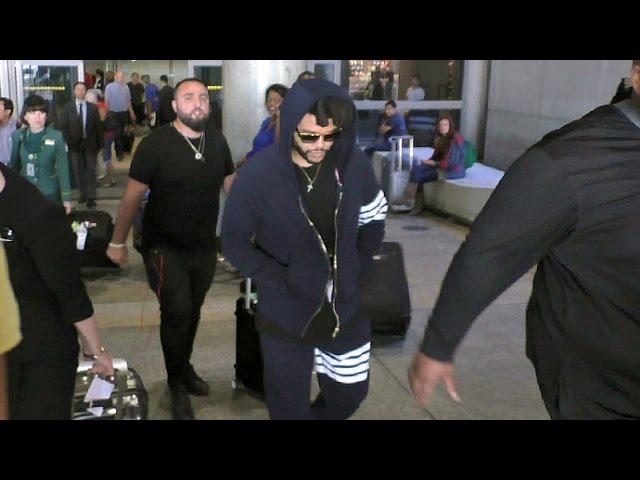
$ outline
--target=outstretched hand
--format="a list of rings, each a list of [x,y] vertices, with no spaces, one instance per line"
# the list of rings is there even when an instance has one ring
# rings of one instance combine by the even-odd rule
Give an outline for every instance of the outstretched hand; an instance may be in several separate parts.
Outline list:
[[[462,402],[457,393],[454,378],[455,368],[453,363],[437,361],[419,352],[414,358],[408,372],[409,382],[411,390],[418,401],[423,407],[426,406],[435,388],[440,380],[443,380],[447,390],[452,399],[457,402]]]

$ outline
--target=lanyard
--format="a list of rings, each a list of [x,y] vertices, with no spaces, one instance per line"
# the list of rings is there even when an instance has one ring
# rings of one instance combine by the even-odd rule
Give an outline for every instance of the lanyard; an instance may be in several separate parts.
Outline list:
[[[28,140],[30,139],[31,133],[28,128],[23,134],[23,142],[25,149],[29,152],[28,159],[31,160],[36,160],[42,148],[42,146],[45,140],[45,136],[43,133],[41,143],[40,141],[35,149]]]

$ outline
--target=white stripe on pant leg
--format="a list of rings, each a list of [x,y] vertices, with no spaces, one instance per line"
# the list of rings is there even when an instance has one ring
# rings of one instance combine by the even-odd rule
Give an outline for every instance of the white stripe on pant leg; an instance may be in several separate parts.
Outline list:
[[[329,352],[325,352],[319,349],[315,348],[315,369],[318,374],[324,374],[336,381],[340,383],[349,384],[358,383],[367,379],[370,368],[370,341],[368,343],[352,351],[339,355],[333,354]]]
[[[317,348],[314,350],[315,356],[321,353],[328,357],[330,357],[339,361],[346,359],[358,357],[365,353],[370,352],[371,343],[367,341],[367,343],[351,351],[347,352],[343,354],[335,354],[330,352],[326,352],[321,350]]]
[[[320,359],[322,363],[326,363],[333,367],[351,367],[359,364],[366,360],[367,361],[369,360],[370,352],[366,352],[361,354],[360,356],[338,360],[328,355],[327,356],[324,352],[318,351],[315,356],[317,362]]]

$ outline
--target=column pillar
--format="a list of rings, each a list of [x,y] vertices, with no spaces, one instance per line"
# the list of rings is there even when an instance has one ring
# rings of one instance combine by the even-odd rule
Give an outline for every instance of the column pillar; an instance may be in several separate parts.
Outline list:
[[[462,109],[460,131],[462,135],[476,146],[480,158],[484,157],[484,148],[486,129],[489,84],[490,60],[465,60],[462,99],[463,104]]]
[[[225,60],[223,64],[223,132],[229,144],[233,160],[237,161],[252,149],[252,139],[257,133],[262,122],[268,115],[265,106],[265,91],[270,84],[277,83],[290,87],[300,73],[306,69],[306,60]]]

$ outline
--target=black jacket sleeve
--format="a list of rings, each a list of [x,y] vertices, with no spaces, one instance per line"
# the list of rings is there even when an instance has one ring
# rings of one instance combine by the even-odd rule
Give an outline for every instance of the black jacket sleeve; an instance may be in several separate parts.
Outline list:
[[[221,231],[221,245],[223,254],[243,275],[253,278],[260,284],[271,285],[281,288],[287,289],[287,267],[258,248],[252,241],[257,229],[259,221],[252,176],[247,175],[247,169],[242,169],[238,172],[226,202]]]
[[[75,243],[75,236],[68,222],[63,209],[51,203],[39,212],[33,219],[25,240],[28,250],[39,273],[56,299],[61,310],[64,322],[70,324],[87,319],[93,315],[93,306],[87,294],[85,286],[81,279],[79,258]]]
[[[440,361],[449,361],[453,358],[454,352],[474,320],[487,306],[550,251],[556,243],[572,231],[578,219],[578,208],[573,188],[559,164],[539,149],[533,148],[517,160],[507,172],[472,226],[469,236],[455,255],[443,282],[439,297],[427,326],[421,349],[423,354]]]

